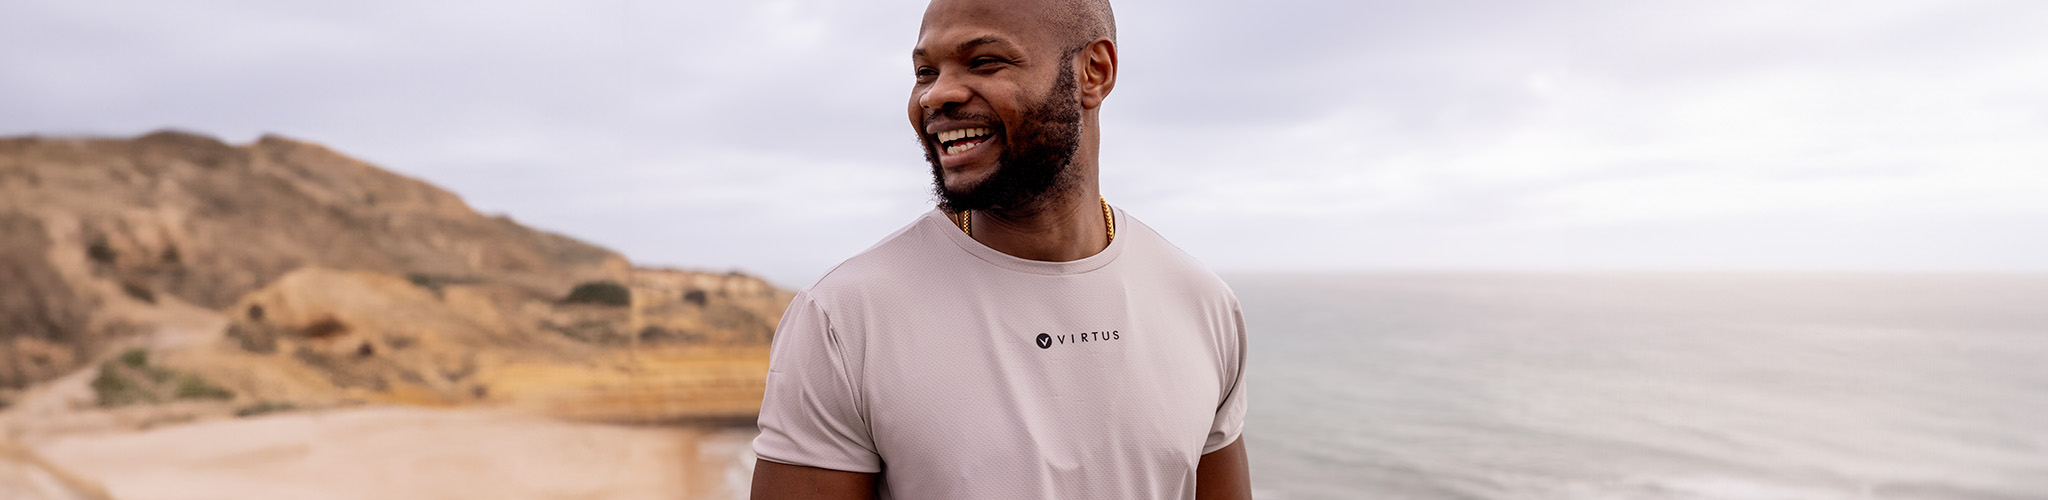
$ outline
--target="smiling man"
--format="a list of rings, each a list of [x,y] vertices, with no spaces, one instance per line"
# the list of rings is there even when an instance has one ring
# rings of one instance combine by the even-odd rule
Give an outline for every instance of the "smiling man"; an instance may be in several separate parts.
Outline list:
[[[1248,469],[1240,433],[1245,408],[1245,331],[1236,299],[1216,275],[1098,194],[1099,109],[1115,85],[1118,67],[1113,16],[1106,0],[937,0],[928,6],[912,56],[915,75],[907,115],[931,162],[939,207],[835,268],[793,300],[774,338],[770,372],[759,424],[753,494],[755,499],[984,499],[988,498],[1249,499]]]

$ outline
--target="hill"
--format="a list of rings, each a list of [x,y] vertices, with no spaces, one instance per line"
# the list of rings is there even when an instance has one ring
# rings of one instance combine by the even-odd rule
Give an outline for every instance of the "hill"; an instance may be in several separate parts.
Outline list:
[[[635,421],[746,417],[758,410],[768,339],[791,293],[741,274],[636,268],[616,252],[477,212],[452,193],[313,144],[273,135],[240,146],[193,134],[166,131],[131,139],[14,137],[0,143],[0,330],[0,400],[19,407],[10,413],[101,411],[127,422],[367,403],[512,406],[583,418]],[[163,408],[188,408],[182,416],[165,416]]]

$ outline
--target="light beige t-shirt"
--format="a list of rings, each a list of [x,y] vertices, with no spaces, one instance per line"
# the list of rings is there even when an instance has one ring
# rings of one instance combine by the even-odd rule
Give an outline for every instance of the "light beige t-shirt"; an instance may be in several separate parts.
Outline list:
[[[1117,237],[1101,253],[1072,262],[1029,261],[1004,254],[973,241],[936,209],[839,266],[795,297],[775,333],[755,452],[760,458],[781,463],[881,475],[883,499],[1192,499],[1199,457],[1236,441],[1246,409],[1244,377],[1245,333],[1237,301],[1223,281],[1142,223],[1117,209]]]

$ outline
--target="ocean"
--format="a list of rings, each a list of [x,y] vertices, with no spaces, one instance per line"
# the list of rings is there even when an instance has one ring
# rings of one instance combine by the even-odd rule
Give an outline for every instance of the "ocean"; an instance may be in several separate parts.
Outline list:
[[[1824,274],[1408,274],[1274,275],[1225,275],[1240,298],[1250,334],[1250,405],[1245,434],[1259,500],[1383,498],[1398,499],[2048,499],[2048,275]]]

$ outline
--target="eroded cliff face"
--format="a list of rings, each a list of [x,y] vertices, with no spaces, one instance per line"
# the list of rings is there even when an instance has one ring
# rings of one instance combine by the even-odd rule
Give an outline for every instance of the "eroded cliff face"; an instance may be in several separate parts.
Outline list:
[[[192,134],[158,132],[134,140],[0,138],[0,212],[41,223],[44,235],[60,248],[49,258],[57,268],[130,288],[136,296],[169,295],[207,308],[219,308],[292,270],[308,266],[459,278],[471,277],[526,286],[538,293],[551,293],[585,280],[625,280],[628,263],[615,253],[568,238],[527,228],[505,218],[479,215],[453,194],[417,180],[391,173],[316,145],[273,136],[239,147]]]
[[[76,367],[81,360],[104,348],[109,336],[118,334],[120,329],[88,324],[99,298],[74,288],[48,261],[52,245],[41,220],[21,213],[0,213],[0,267],[0,387],[18,387],[24,383],[49,379]]]
[[[449,192],[313,144],[272,136],[239,147],[189,133],[159,132],[134,139],[0,138],[0,387],[19,389],[108,361],[117,349],[144,348],[168,370],[195,375],[234,394],[235,404],[318,405],[354,402],[568,404],[593,393],[618,392],[669,409],[658,415],[623,415],[632,420],[743,414],[758,400],[767,339],[791,295],[755,278],[737,274],[637,269],[615,252],[476,212]],[[698,370],[684,379],[649,382],[651,370]],[[697,394],[699,405],[665,401],[670,394]]]

